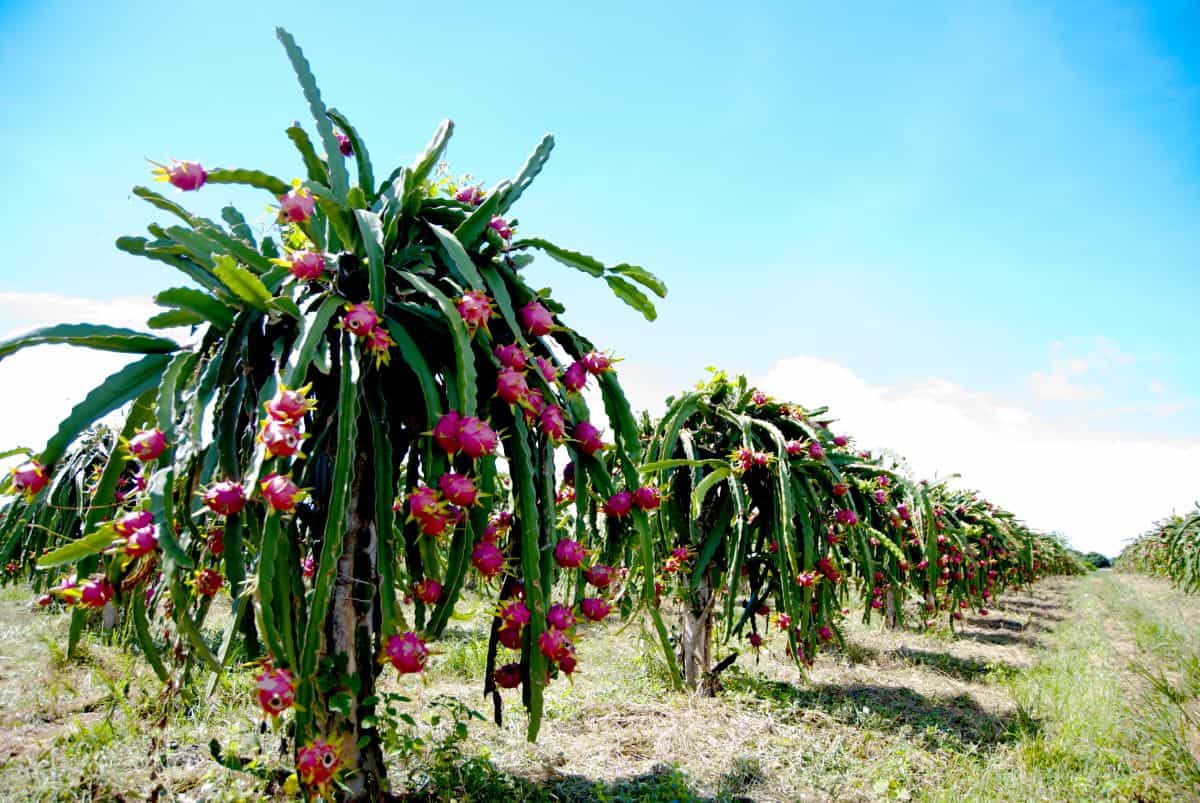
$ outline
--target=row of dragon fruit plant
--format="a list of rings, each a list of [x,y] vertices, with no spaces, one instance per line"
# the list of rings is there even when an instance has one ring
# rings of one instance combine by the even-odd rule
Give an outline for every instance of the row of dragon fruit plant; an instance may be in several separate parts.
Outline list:
[[[1154,524],[1152,528],[1135,539],[1124,548],[1115,563],[1116,569],[1169,579],[1178,587],[1190,593],[1200,592],[1200,503],[1194,509],[1184,514],[1174,514]]]
[[[511,209],[544,165],[554,142],[545,138],[515,178],[487,188],[434,181],[453,127],[446,121],[417,161],[377,180],[363,139],[344,116],[324,103],[300,48],[282,29],[278,32],[315,120],[316,145],[298,123],[287,130],[308,178],[290,183],[260,171],[175,162],[158,168],[159,177],[184,193],[215,184],[241,184],[268,192],[278,205],[278,227],[263,237],[231,206],[217,223],[146,187],[133,193],[180,222],[117,241],[119,248],[178,269],[191,283],[156,295],[165,311],[148,322],[152,329],[192,328],[188,341],[100,325],[64,323],[0,343],[0,359],[26,347],[56,342],[141,356],[85,396],[42,450],[14,470],[4,489],[18,494],[0,513],[1,557],[15,577],[33,561],[40,570],[74,569],[44,596],[72,607],[69,650],[73,651],[93,610],[122,614],[138,648],[168,688],[197,681],[190,667],[211,669],[212,683],[235,656],[262,660],[256,693],[267,715],[285,718],[294,767],[305,792],[375,800],[387,787],[376,685],[382,662],[409,676],[421,673],[472,572],[487,580],[496,597],[483,687],[500,711],[501,689],[520,689],[531,741],[539,732],[545,686],[576,669],[576,619],[649,616],[675,687],[705,685],[717,617],[723,637],[760,643],[759,613],[787,633],[790,654],[804,667],[824,642],[832,642],[853,595],[861,592],[865,614],[886,607],[893,618],[910,592],[932,613],[982,607],[1000,589],[1072,567],[1064,553],[974,494],[919,483],[832,433],[822,412],[780,402],[722,375],[671,402],[662,420],[640,432],[608,355],[562,321],[562,306],[522,277],[535,251],[596,278],[649,320],[666,289],[652,273],[632,264],[609,265],[539,238],[521,236]],[[202,631],[216,594],[229,593],[232,615],[214,650]],[[598,389],[611,436],[594,423],[583,390]],[[664,619],[664,598],[677,601],[679,628],[674,641]],[[115,411],[127,411],[119,434],[96,425]],[[554,457],[561,448],[571,462],[561,487]],[[495,504],[511,493],[511,510]]]

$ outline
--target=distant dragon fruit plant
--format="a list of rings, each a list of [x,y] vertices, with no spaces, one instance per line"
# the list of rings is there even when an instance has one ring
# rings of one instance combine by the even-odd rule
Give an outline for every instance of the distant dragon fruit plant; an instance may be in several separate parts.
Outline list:
[[[325,105],[305,59],[289,33],[279,32],[315,121],[316,143],[298,123],[286,131],[303,160],[306,178],[289,182],[257,170],[206,167],[193,160],[160,165],[155,173],[179,192],[210,192],[213,185],[239,184],[265,191],[279,214],[273,231],[255,233],[235,207],[224,207],[221,223],[190,212],[177,199],[139,186],[133,193],[177,221],[149,226],[150,237],[121,237],[118,248],[177,269],[191,281],[155,296],[165,311],[148,321],[151,328],[193,327],[187,345],[158,335],[99,325],[63,323],[0,344],[0,360],[26,347],[55,342],[139,356],[82,399],[45,447],[14,470],[3,488],[15,496],[0,517],[6,555],[37,549],[41,569],[74,568],[47,597],[73,604],[72,652],[91,609],[114,606],[127,616],[145,656],[163,682],[195,679],[183,666],[193,661],[218,674],[240,653],[263,662],[255,696],[268,716],[287,719],[298,781],[315,793],[335,784],[351,798],[378,799],[387,786],[377,722],[376,678],[383,669],[416,676],[437,656],[425,644],[441,635],[471,571],[498,596],[484,688],[500,708],[499,690],[520,687],[532,741],[541,723],[543,690],[556,674],[576,671],[574,614],[601,620],[610,612],[608,574],[621,569],[625,602],[654,596],[647,495],[613,544],[588,527],[590,488],[607,497],[615,475],[636,482],[637,429],[609,359],[562,321],[563,306],[522,278],[535,250],[605,282],[615,295],[651,320],[666,287],[640,266],[612,265],[521,233],[512,208],[544,166],[554,142],[546,136],[515,179],[486,188],[443,186],[432,178],[453,130],[446,120],[416,162],[377,178],[364,141],[344,115]],[[579,520],[572,547],[560,547],[555,454],[564,448],[575,465]],[[120,437],[74,456],[78,439],[95,421],[128,408]],[[214,594],[232,597],[232,620],[214,648],[201,632]],[[609,430],[594,421],[579,389],[590,381],[603,395]],[[585,606],[552,598],[555,585],[585,588],[584,572],[594,581]],[[505,461],[512,490],[499,489],[499,459]],[[669,638],[656,608],[650,609],[660,640]],[[512,511],[489,507],[511,494]],[[586,556],[603,556],[609,565],[598,570]]]

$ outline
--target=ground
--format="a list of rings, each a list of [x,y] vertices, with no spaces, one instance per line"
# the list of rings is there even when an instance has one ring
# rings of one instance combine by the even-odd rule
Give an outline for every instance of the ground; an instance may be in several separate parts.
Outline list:
[[[417,718],[417,727],[396,733],[389,756],[393,781],[414,799],[537,800],[1173,800],[1200,797],[1200,599],[1184,596],[1163,582],[1104,571],[1084,577],[1043,581],[1026,593],[1007,596],[985,617],[972,615],[957,632],[851,625],[844,651],[822,655],[806,679],[783,658],[780,638],[770,638],[758,656],[744,646],[715,700],[666,692],[664,672],[637,626],[591,627],[579,641],[580,667],[573,683],[556,682],[549,691],[541,737],[533,746],[524,740],[525,720],[515,693],[506,700],[504,726],[491,724],[491,706],[478,695],[484,644],[475,636],[482,616],[457,621],[431,661],[426,680],[388,678],[385,689],[409,698],[396,704]],[[249,671],[232,672],[208,694],[166,696],[142,663],[104,644],[98,633],[86,643],[82,663],[64,661],[66,618],[31,609],[27,594],[9,590],[0,600],[0,798],[7,800],[189,800],[260,799],[261,782],[217,765],[206,747],[211,738],[270,764],[281,744],[275,731],[262,726],[251,700]],[[458,698],[485,715],[463,737],[454,724],[469,716],[445,696]]]

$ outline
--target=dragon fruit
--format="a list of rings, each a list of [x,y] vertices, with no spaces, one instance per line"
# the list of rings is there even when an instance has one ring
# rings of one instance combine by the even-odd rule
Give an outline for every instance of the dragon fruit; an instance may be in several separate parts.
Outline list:
[[[454,196],[457,201],[475,206],[479,206],[482,202],[484,194],[480,186],[476,185],[468,185],[458,189]]]
[[[287,263],[288,270],[293,277],[302,281],[310,281],[320,279],[326,271],[326,259],[321,253],[308,250],[302,250],[292,254],[290,259]]]
[[[258,702],[265,714],[275,717],[293,705],[295,700],[295,678],[291,671],[285,668],[273,669],[268,666],[256,679],[256,690]]]
[[[263,405],[271,418],[282,423],[295,424],[316,406],[316,401],[307,397],[307,393],[312,385],[307,385],[301,388],[293,390],[282,385],[273,398]]]
[[[173,161],[170,166],[159,166],[151,172],[156,175],[156,180],[169,182],[173,186],[182,191],[194,191],[199,189],[206,183],[208,176],[207,172],[200,163],[188,161]]]
[[[763,638],[758,632],[751,632],[747,638],[750,645],[757,653],[763,644]]]
[[[602,440],[601,431],[588,421],[584,420],[576,424],[574,430],[574,439],[578,442],[580,450],[591,456],[608,447]]]
[[[531,423],[539,419],[541,413],[545,407],[545,403],[543,395],[541,391],[537,389],[530,389],[522,398],[518,399],[517,403],[522,409],[526,422]]]
[[[581,605],[581,610],[584,616],[589,620],[598,622],[604,620],[610,613],[612,609],[610,604],[601,598],[583,598]]]
[[[315,558],[311,555],[307,555],[302,562],[302,577],[306,580],[311,580],[315,576],[316,568],[316,563]]]
[[[569,676],[572,675],[577,667],[578,660],[573,646],[569,646],[569,649],[558,659],[557,664],[560,671]]]
[[[364,302],[356,304],[347,305],[340,326],[358,337],[364,337],[379,324],[379,318],[370,302]]]
[[[426,605],[431,605],[436,603],[440,600],[443,591],[443,587],[441,583],[435,580],[427,578],[416,583],[413,588],[416,598]]]
[[[210,568],[204,568],[196,571],[194,575],[194,585],[196,592],[202,596],[211,597],[216,595],[224,585],[224,579],[218,572]]]
[[[802,572],[797,575],[796,580],[797,585],[804,588],[813,586],[817,580],[817,574],[812,572]]]
[[[858,519],[857,515],[853,510],[847,509],[838,509],[835,515],[835,520],[839,523],[847,525],[854,525],[858,523]]]
[[[572,649],[570,642],[561,630],[551,628],[541,633],[537,639],[540,652],[549,660],[556,662],[569,655]]]
[[[502,622],[502,627],[510,629],[514,628],[519,629],[531,621],[532,615],[527,606],[521,600],[510,600],[501,603],[497,613]]]
[[[832,492],[834,496],[839,498],[848,494],[850,489],[848,484],[840,482],[833,485]]]
[[[497,233],[506,246],[511,239],[512,235],[512,230],[509,224],[503,217],[497,216],[493,216],[489,222],[488,227]]]
[[[457,473],[449,472],[442,475],[439,480],[439,488],[443,496],[450,504],[462,507],[470,507],[476,504],[479,498],[479,493],[474,483],[470,477]]]
[[[828,626],[821,626],[819,629],[818,634],[821,641],[827,642],[832,640],[834,636],[832,629]]]
[[[342,155],[348,157],[353,155],[353,146],[351,141],[347,135],[341,131],[335,130],[334,134],[338,145],[339,151]]]
[[[105,576],[97,575],[86,580],[79,588],[79,601],[83,606],[91,608],[102,608],[114,597],[114,588]]]
[[[501,572],[504,566],[504,556],[500,549],[493,543],[481,540],[474,548],[471,557],[471,562],[482,575],[489,578],[495,576]]]
[[[518,650],[522,648],[522,628],[502,628],[497,633],[497,638],[499,643],[509,649]]]
[[[158,540],[157,527],[152,525],[135,530],[126,536],[124,544],[124,552],[130,557],[134,558],[153,553],[158,547]]]
[[[232,480],[224,480],[211,486],[209,490],[204,492],[204,503],[211,511],[219,516],[231,516],[241,513],[241,509],[246,507],[246,490],[240,483],[236,483]]]
[[[529,302],[520,309],[519,314],[521,326],[529,336],[534,337],[544,336],[552,331],[554,324],[553,318],[548,309],[535,300]]]
[[[834,445],[838,447],[843,447],[847,446],[849,442],[849,437],[842,435],[838,435],[833,438]]]
[[[796,456],[805,453],[805,445],[802,441],[793,439],[786,442],[785,447],[786,451],[789,456]]]
[[[224,530],[218,528],[210,531],[206,540],[206,547],[211,554],[215,556],[220,556],[223,552],[225,547],[224,542]]]
[[[613,360],[609,355],[594,351],[592,351],[582,357],[580,361],[588,373],[594,376],[598,376],[610,370],[612,365]]]
[[[538,371],[546,382],[553,386],[557,380],[558,376],[558,370],[553,363],[545,358],[538,356],[535,360]]]
[[[765,392],[755,389],[751,395],[751,402],[756,406],[762,407],[768,403],[769,398]]]
[[[272,457],[291,457],[296,455],[303,456],[300,451],[300,447],[303,436],[297,428],[291,424],[272,419],[264,420],[258,439],[263,444],[268,455]]]
[[[523,400],[530,392],[524,372],[503,367],[497,374],[496,389],[496,395],[509,404],[516,404]]]
[[[436,515],[442,508],[438,491],[426,486],[420,486],[410,493],[408,499],[408,504],[411,516],[416,519]]]
[[[529,365],[528,357],[518,344],[513,343],[495,347],[493,351],[496,358],[504,368],[508,368],[517,371],[525,371]]]
[[[298,750],[296,760],[296,771],[304,785],[323,789],[329,785],[337,771],[341,761],[337,749],[320,738],[316,738]]]
[[[167,449],[167,443],[164,433],[158,429],[139,431],[128,443],[128,448],[131,455],[136,459],[143,462],[155,461]]]
[[[382,326],[376,326],[368,331],[365,337],[364,342],[367,352],[374,358],[376,367],[390,363],[391,349],[395,346],[395,342],[387,330]]]
[[[437,445],[451,457],[460,450],[458,435],[462,419],[457,411],[451,411],[441,415],[431,433]]]
[[[547,404],[542,409],[538,417],[541,429],[550,440],[557,443],[565,438],[566,430],[564,411],[555,404]]]
[[[428,535],[438,537],[452,530],[462,518],[461,511],[443,504],[433,513],[415,517],[422,533]]]
[[[563,377],[563,383],[565,388],[570,392],[578,392],[583,389],[587,381],[588,373],[586,368],[583,363],[579,361],[575,361],[565,371]]]
[[[778,627],[782,630],[787,630],[791,624],[791,617],[786,613],[781,612],[778,616]]]
[[[632,508],[634,499],[632,493],[627,490],[622,490],[610,496],[603,506],[603,512],[607,517],[619,519],[624,517],[629,514]]]
[[[584,570],[584,576],[587,582],[598,589],[603,589],[609,586],[613,581],[615,577],[615,570],[610,566],[602,564],[596,564]]]
[[[123,536],[127,536],[138,530],[148,527],[154,524],[154,519],[152,514],[148,511],[143,510],[128,513],[123,516],[114,522],[114,529],[116,533]]]
[[[295,505],[305,494],[295,484],[290,477],[273,472],[265,477],[259,484],[261,493],[264,499],[275,512],[286,513],[294,509]]]
[[[521,673],[521,667],[519,663],[509,663],[495,670],[493,674],[493,678],[495,683],[499,688],[510,689],[516,688],[521,685],[522,680]]]
[[[297,188],[279,197],[282,217],[291,222],[300,223],[307,222],[312,216],[315,210],[316,202],[310,191],[304,188]]]
[[[882,505],[886,503],[887,499],[887,492],[883,489],[877,489],[872,494],[874,501],[878,504]]]
[[[476,330],[483,328],[487,332],[489,320],[495,315],[491,300],[484,292],[476,290],[467,292],[456,302],[456,308],[466,325],[469,334],[473,336]]]
[[[409,631],[402,634],[393,635],[388,639],[385,649],[387,659],[400,674],[410,674],[423,672],[429,652],[423,640],[418,637],[416,633]]]
[[[911,520],[911,513],[907,505],[903,503],[897,505],[896,511],[900,519],[906,521]]]
[[[633,492],[633,503],[640,509],[644,511],[651,511],[657,509],[661,504],[662,499],[660,491],[655,486],[641,486]]]
[[[457,434],[457,441],[460,449],[470,458],[477,459],[494,453],[499,445],[499,439],[497,435],[488,424],[475,417],[462,417]]]
[[[554,557],[559,566],[566,569],[575,569],[581,565],[586,555],[584,548],[580,543],[564,537],[557,542],[554,552]]]
[[[813,441],[808,447],[808,453],[811,458],[815,460],[823,459],[825,455],[825,451],[823,447],[819,442]]]
[[[570,608],[560,603],[556,603],[551,606],[546,615],[546,621],[552,627],[558,630],[568,630],[575,625],[576,621],[575,617]]]

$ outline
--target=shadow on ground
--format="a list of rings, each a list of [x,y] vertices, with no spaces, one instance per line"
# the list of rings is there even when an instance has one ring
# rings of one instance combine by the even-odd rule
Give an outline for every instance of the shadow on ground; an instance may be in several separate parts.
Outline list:
[[[924,746],[928,749],[948,749],[973,753],[980,747],[1009,741],[1015,737],[1015,721],[1013,717],[996,715],[987,711],[968,693],[950,697],[926,696],[906,687],[866,684],[816,684],[806,688],[758,677],[733,668],[725,681],[726,693],[751,695],[776,708],[781,715],[803,719],[807,711],[818,712],[841,722],[862,728],[888,731],[905,725],[927,736]],[[917,652],[918,662],[924,657],[930,662],[957,668],[960,672],[977,674],[991,669],[970,660],[935,654]],[[913,652],[904,657],[913,661]]]
[[[1001,661],[986,662],[975,658],[963,657],[943,652],[932,652],[901,647],[890,654],[911,664],[926,667],[967,682],[979,682],[986,676],[996,671],[1006,672],[1016,669],[1011,665]]]

